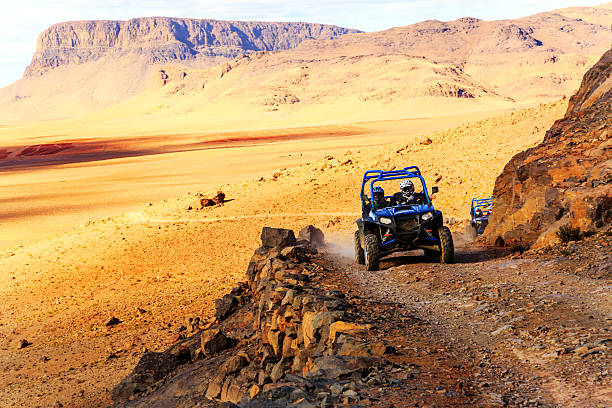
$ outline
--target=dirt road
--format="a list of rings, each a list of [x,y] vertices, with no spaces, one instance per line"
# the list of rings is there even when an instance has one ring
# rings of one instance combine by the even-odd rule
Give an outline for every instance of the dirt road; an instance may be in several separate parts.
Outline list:
[[[521,257],[509,255],[503,251],[473,246],[457,247],[457,264],[441,265],[415,252],[385,259],[379,272],[368,272],[345,257],[332,254],[325,255],[325,263],[330,266],[329,285],[346,292],[347,296],[378,329],[380,335],[396,348],[397,372],[385,373],[392,378],[391,386],[380,388],[374,400],[385,406],[383,402],[393,402],[398,406],[410,402],[411,406],[457,406],[465,405],[494,406],[603,407],[612,406],[611,356],[612,346],[612,305],[610,271],[612,257],[609,250],[612,239],[609,235],[601,234],[583,242],[558,247],[555,252],[527,254]]]

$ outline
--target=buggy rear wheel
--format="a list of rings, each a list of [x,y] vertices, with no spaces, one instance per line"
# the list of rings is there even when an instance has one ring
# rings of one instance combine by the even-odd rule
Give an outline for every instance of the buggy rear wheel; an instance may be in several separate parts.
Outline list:
[[[366,233],[364,239],[365,246],[364,250],[365,254],[365,266],[368,271],[374,271],[379,269],[380,252],[379,251],[379,241],[378,237],[374,234],[370,233]]]
[[[361,244],[361,235],[359,230],[357,230],[354,234],[354,243],[355,257],[355,261],[357,264],[364,265],[365,263],[365,257],[364,250]]]
[[[449,264],[454,262],[454,246],[453,242],[452,235],[448,227],[444,226],[440,226],[437,231],[440,242],[440,263],[445,263]]]

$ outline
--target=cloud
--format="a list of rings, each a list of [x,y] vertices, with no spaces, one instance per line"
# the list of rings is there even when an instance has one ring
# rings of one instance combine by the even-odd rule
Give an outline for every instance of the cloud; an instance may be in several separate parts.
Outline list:
[[[478,0],[408,0],[404,1],[390,0],[286,0],[282,1],[276,0],[184,0],[180,2],[172,0],[57,0],[51,2],[46,0],[13,0],[8,4],[4,4],[0,16],[0,38],[4,39],[0,46],[0,87],[20,78],[34,51],[37,37],[45,29],[52,24],[65,21],[91,19],[126,19],[148,16],[165,16],[239,20],[283,21],[300,21],[332,24],[369,31],[373,31],[410,24],[429,19],[448,20],[469,16],[485,19],[515,18],[560,7],[599,4],[604,0],[499,0],[495,2]]]

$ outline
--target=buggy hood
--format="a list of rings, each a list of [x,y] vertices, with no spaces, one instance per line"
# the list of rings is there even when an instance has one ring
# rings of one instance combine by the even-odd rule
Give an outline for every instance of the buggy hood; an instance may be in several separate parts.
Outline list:
[[[425,214],[423,213],[434,211],[433,205],[416,204],[414,205],[406,205],[393,207],[389,207],[376,210],[372,212],[375,217],[389,217],[393,218],[399,216]]]

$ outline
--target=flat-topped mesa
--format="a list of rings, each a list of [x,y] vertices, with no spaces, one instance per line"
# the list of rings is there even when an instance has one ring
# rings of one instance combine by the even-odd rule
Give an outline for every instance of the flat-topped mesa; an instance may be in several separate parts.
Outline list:
[[[241,54],[259,51],[272,51],[290,49],[309,39],[332,39],[347,33],[353,33],[359,31],[330,25],[297,22],[281,23],[242,21],[227,21],[199,19],[158,17],[135,18],[127,21],[78,21],[55,24],[40,34],[31,64],[26,69],[25,76],[39,75],[49,69],[68,64],[82,63],[95,60],[112,53],[126,54],[133,53],[146,57],[151,63],[214,57],[233,58]]]

